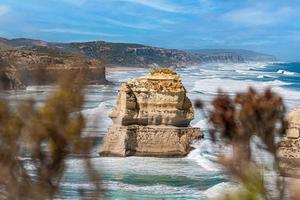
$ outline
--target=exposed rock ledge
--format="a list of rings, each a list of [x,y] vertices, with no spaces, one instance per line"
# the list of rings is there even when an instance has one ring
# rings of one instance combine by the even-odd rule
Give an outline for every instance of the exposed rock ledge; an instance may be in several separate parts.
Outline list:
[[[10,90],[11,89],[23,89],[30,85],[43,85],[54,84],[61,78],[67,76],[77,76],[78,74],[83,75],[86,79],[87,84],[109,84],[105,77],[105,66],[103,61],[94,59],[90,59],[82,56],[68,54],[60,52],[47,52],[42,53],[39,51],[32,51],[20,49],[0,49],[0,89]]]
[[[190,127],[189,125],[194,116],[192,105],[186,94],[185,88],[183,86],[180,77],[174,72],[168,69],[162,69],[153,72],[149,75],[128,81],[127,83],[122,84],[121,89],[117,97],[117,102],[113,112],[109,115],[113,121],[113,125],[109,129],[105,137],[100,151],[100,155],[107,156],[130,156],[134,155],[139,156],[184,156],[188,154],[191,149],[190,145],[193,140],[202,138],[199,128]]]
[[[279,144],[278,154],[279,160],[279,168],[282,175],[300,178],[300,107],[298,107],[288,115],[288,120],[287,139]]]

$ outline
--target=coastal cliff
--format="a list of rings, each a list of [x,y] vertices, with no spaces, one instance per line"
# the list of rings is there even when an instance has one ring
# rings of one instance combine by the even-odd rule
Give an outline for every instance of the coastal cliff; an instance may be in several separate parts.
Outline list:
[[[57,43],[23,38],[11,39],[0,38],[0,48],[16,48],[20,49],[33,50],[41,52],[45,50],[49,51],[62,51],[66,53],[79,55],[94,59],[104,60],[108,67],[120,66],[123,67],[150,67],[154,68],[165,67],[185,67],[191,65],[197,65],[205,63],[241,63],[251,61],[273,61],[277,60],[273,56],[242,49],[214,49],[184,50],[163,48],[140,44],[128,43],[117,43],[101,41],[78,42],[64,43]]]
[[[190,146],[191,142],[196,139],[203,137],[198,128],[193,128],[189,126],[190,121],[194,118],[194,114],[191,102],[186,95],[186,91],[182,84],[180,77],[173,71],[166,69],[162,69],[153,72],[146,76],[133,79],[122,85],[117,97],[116,105],[110,116],[113,121],[113,125],[109,129],[105,137],[100,151],[100,155],[107,156],[130,156],[134,155],[139,156],[184,156],[188,154],[192,148]]]
[[[253,51],[241,49],[201,49],[197,50],[189,50],[187,51],[202,62],[205,63],[234,63],[255,62],[273,62],[277,60],[275,57],[267,54],[260,53]]]
[[[63,52],[55,51],[42,52],[34,50],[14,49],[0,49],[0,85],[1,89],[22,89],[29,85],[45,85],[54,83],[61,77],[72,74],[81,74],[85,76],[88,84],[104,84],[108,83],[105,77],[105,68],[104,63],[99,60],[86,58],[82,56],[68,54]]]
[[[297,107],[297,108],[290,113],[289,112],[288,119],[288,126],[286,134],[286,140],[280,143],[279,146],[278,152],[279,162],[279,168],[282,175],[300,178],[300,107]]]

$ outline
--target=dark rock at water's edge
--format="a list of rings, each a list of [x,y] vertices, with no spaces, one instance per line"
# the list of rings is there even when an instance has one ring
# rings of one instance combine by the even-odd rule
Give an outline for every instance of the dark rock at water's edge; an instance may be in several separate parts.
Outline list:
[[[162,69],[153,72],[149,75],[131,80],[122,85],[117,97],[116,105],[110,117],[113,121],[113,125],[109,128],[108,132],[105,136],[100,151],[100,155],[105,156],[145,156],[168,157],[177,157],[186,156],[192,150],[191,143],[195,140],[200,140],[203,136],[200,132],[199,128],[190,127],[190,122],[194,117],[194,113],[191,102],[186,95],[186,91],[179,76],[174,72],[168,69]]]

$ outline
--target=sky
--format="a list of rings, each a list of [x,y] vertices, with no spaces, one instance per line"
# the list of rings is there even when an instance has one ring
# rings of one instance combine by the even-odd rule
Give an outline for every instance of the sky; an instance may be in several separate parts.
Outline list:
[[[123,42],[138,43],[167,48],[188,49],[234,48],[253,50],[274,55],[283,61],[300,61],[300,0],[0,0],[0,36],[8,38],[16,38],[21,37],[39,39],[55,42],[86,41],[101,40],[115,42]]]

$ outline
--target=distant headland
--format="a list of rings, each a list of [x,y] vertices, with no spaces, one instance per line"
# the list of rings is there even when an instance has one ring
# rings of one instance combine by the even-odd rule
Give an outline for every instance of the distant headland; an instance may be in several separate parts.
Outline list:
[[[28,85],[42,85],[54,83],[58,74],[67,73],[70,71],[76,73],[76,70],[84,70],[88,75],[88,81],[92,84],[104,84],[108,83],[105,77],[105,68],[118,67],[140,67],[147,68],[174,67],[184,67],[192,65],[200,65],[204,63],[233,63],[256,62],[271,62],[276,61],[276,58],[270,55],[255,52],[247,50],[235,49],[210,49],[188,50],[169,49],[149,46],[140,44],[126,43],[116,43],[101,41],[78,42],[62,43],[50,42],[39,40],[22,38],[12,39],[0,38],[0,72],[1,88],[8,89],[18,89],[26,87]],[[33,76],[38,74],[39,79],[35,81]],[[41,78],[40,73],[41,71],[47,74]]]
[[[231,63],[235,63],[251,61],[275,61],[276,59],[274,56],[247,50],[239,49],[201,49],[189,50],[169,49],[149,46],[141,44],[129,43],[116,43],[101,41],[75,42],[65,43],[48,42],[40,40],[22,38],[10,39],[0,38],[0,48],[16,48],[20,49],[33,50],[46,53],[51,51],[68,53],[73,54],[79,54],[91,58],[105,60],[107,66],[113,66],[147,67],[153,65],[168,67],[178,67],[209,62]]]

